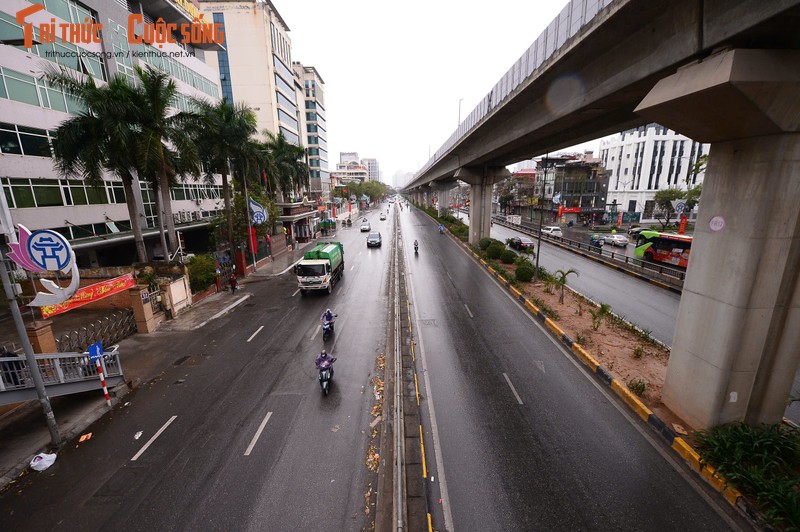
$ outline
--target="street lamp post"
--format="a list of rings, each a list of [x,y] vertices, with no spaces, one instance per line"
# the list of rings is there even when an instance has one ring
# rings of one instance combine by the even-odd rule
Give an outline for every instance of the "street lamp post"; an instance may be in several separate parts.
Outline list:
[[[461,98],[460,100],[459,98],[458,109],[458,120],[457,127],[460,126],[461,122],[461,103],[463,100],[463,98]]]

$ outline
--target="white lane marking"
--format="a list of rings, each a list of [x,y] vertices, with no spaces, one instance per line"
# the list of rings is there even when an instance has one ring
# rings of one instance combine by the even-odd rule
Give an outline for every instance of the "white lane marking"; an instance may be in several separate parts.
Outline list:
[[[452,513],[446,479],[444,463],[441,445],[441,438],[439,434],[434,405],[433,394],[428,372],[426,352],[424,346],[422,335],[420,334],[417,339],[418,347],[417,352],[421,360],[424,384],[424,388],[427,392],[428,397],[426,402],[428,407],[436,466],[439,478],[439,489],[442,502],[442,509],[444,516],[446,530],[454,530]],[[415,324],[419,325],[420,319],[417,305],[413,304],[415,300],[413,283],[408,283],[414,316]]]
[[[298,294],[300,290],[299,289],[295,291],[292,295],[292,297],[293,297]]]
[[[247,342],[249,343],[264,327],[263,325],[257,329],[248,339]]]
[[[352,267],[351,265],[350,271],[354,271],[353,270],[355,266],[354,264]]]
[[[467,305],[468,304],[464,304],[465,307],[470,317],[470,318],[474,318],[474,317],[469,308]]]
[[[321,329],[321,325],[317,325],[314,331],[310,337],[311,340],[314,340],[313,339]]]
[[[270,418],[273,412],[269,411],[261,423],[253,438],[243,456],[249,456],[257,441]]]
[[[542,360],[536,360],[535,362],[537,366],[541,371],[542,373],[546,373],[544,363]]]
[[[506,297],[517,305],[531,322],[543,332],[545,336],[556,348],[559,353],[580,372],[585,376],[589,383],[603,395],[608,401],[651,446],[690,486],[733,530],[743,530],[726,514],[727,506],[723,509],[717,501],[707,494],[700,484],[696,475],[688,473],[676,457],[669,453],[656,440],[649,427],[641,422],[639,418],[633,416],[629,408],[607,387],[594,378],[592,372],[580,361],[556,338],[549,333],[542,322],[527,310],[521,302],[508,291],[485,269],[481,268],[485,275],[503,292]],[[431,399],[429,396],[429,406],[432,407]],[[426,387],[428,382],[426,373]]]
[[[522,405],[524,404],[517,392],[510,379],[506,373],[501,374],[503,375],[512,392],[516,399],[519,404]]]
[[[177,415],[173,415],[150,439],[131,459],[131,461],[136,461],[148,448],[166,429],[177,417]]]

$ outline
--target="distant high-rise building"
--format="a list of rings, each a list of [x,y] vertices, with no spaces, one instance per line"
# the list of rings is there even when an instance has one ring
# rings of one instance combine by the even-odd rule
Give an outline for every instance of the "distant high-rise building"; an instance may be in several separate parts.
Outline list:
[[[359,163],[360,161],[357,152],[340,152],[340,164],[353,163]]]
[[[253,109],[257,117],[259,133],[264,130],[283,134],[292,144],[301,145],[303,138],[297,95],[303,91],[301,80],[292,69],[291,41],[288,35],[289,28],[270,0],[245,0],[234,2],[218,0],[200,0],[201,9],[214,23],[223,25],[225,36],[225,51],[218,54],[208,54],[206,62],[218,71],[224,97],[233,102],[244,102]]]
[[[374,158],[366,158],[361,160],[361,163],[367,166],[368,170],[368,179],[371,181],[380,181],[380,172],[378,160]]]
[[[302,98],[304,102],[305,115],[301,120],[304,124],[304,140],[310,172],[310,192],[313,198],[330,198],[331,181],[328,165],[326,112],[325,113],[324,82],[314,66],[305,66],[298,62],[294,62],[293,67],[296,74],[302,81],[303,85]]]

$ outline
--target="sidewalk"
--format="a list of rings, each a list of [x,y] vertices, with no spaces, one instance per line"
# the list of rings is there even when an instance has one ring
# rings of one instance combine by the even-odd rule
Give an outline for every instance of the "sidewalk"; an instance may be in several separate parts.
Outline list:
[[[112,391],[112,406],[125,400],[125,394],[151,380],[173,364],[173,360],[162,357],[157,345],[165,339],[161,332],[187,331],[199,329],[211,321],[222,316],[247,300],[252,294],[247,292],[247,285],[260,279],[287,273],[314,242],[298,246],[240,280],[240,290],[234,294],[224,291],[210,296],[181,314],[175,319],[162,323],[155,335],[136,334],[120,342],[121,361],[126,382]],[[0,416],[0,491],[27,469],[32,458],[39,452],[52,452],[50,436],[40,402],[36,400],[17,404],[10,410]],[[85,393],[51,398],[51,404],[61,437],[64,443],[81,434],[93,423],[109,411],[102,393]],[[58,335],[106,312],[91,311],[82,313],[67,313],[53,324],[54,332]],[[20,343],[11,319],[0,321],[0,344]]]

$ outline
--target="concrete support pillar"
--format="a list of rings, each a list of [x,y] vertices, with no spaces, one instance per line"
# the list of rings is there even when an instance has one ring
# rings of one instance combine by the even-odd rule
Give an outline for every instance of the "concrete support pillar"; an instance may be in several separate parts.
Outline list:
[[[649,118],[700,141],[712,143],[694,237],[662,399],[666,405],[697,429],[729,422],[776,423],[781,420],[800,359],[800,132],[800,53],[791,51],[733,50],[713,56],[659,82],[636,110]]]
[[[437,193],[437,213],[440,217],[445,214],[449,206],[448,190],[451,183],[449,182],[438,182]]]
[[[489,237],[491,225],[492,194],[493,184],[510,176],[510,172],[504,167],[500,168],[494,167],[484,168],[479,170],[461,167],[456,171],[455,178],[466,182],[470,184],[469,239],[469,244],[477,244],[481,238]]]

